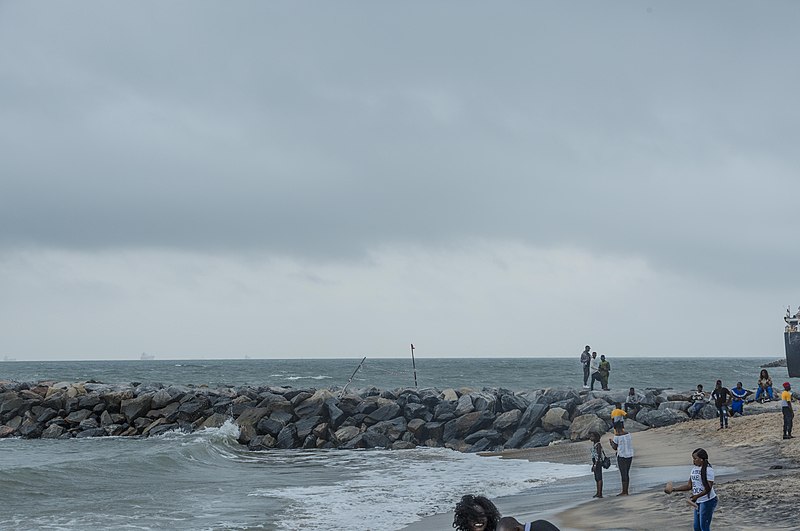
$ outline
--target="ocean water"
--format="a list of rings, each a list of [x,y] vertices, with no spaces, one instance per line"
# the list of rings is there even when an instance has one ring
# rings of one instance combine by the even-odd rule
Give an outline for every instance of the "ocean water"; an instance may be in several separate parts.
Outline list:
[[[450,510],[463,493],[476,492],[495,498],[548,488],[560,480],[588,476],[588,466],[504,460],[429,448],[399,451],[274,450],[254,453],[237,444],[237,428],[229,422],[222,427],[189,434],[173,433],[146,439],[114,438],[76,439],[64,441],[0,439],[0,529],[19,530],[149,529],[398,530],[424,517]],[[191,385],[288,385],[319,388],[344,385],[360,360],[286,360],[82,362],[0,362],[0,379],[31,381],[44,379],[116,383],[133,381]],[[555,359],[447,360],[417,360],[418,382],[421,387],[503,387],[518,390],[550,386],[580,385],[580,366],[573,360]],[[611,386],[664,386],[685,389],[701,382],[710,386],[717,377],[731,383],[738,379],[750,386],[765,359],[706,359],[700,360],[678,359],[656,360],[612,359]],[[368,360],[350,386],[391,388],[414,385],[408,360]],[[771,369],[775,381],[786,378],[786,368]]]

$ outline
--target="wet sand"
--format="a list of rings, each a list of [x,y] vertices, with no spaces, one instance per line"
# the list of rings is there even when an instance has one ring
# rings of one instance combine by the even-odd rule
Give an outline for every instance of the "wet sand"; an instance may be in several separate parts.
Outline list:
[[[800,529],[800,515],[795,509],[800,486],[800,438],[784,441],[781,436],[782,417],[776,402],[763,405],[755,404],[745,406],[749,413],[764,412],[731,419],[728,430],[716,430],[719,424],[717,419],[690,421],[667,427],[633,433],[635,455],[631,472],[630,497],[617,497],[620,487],[619,473],[613,467],[604,473],[604,499],[592,499],[596,487],[587,469],[587,476],[518,495],[494,500],[502,514],[516,516],[521,522],[545,517],[565,531],[596,531],[692,529],[693,510],[686,502],[689,493],[664,494],[663,489],[665,482],[686,483],[691,467],[691,452],[698,447],[706,448],[717,475],[715,487],[720,500],[713,519],[713,528],[747,531],[768,528],[781,530]],[[500,454],[503,458],[556,462],[568,464],[586,463],[590,444],[585,442],[565,443],[537,449],[508,451]],[[427,518],[406,528],[407,531],[437,531],[452,529],[452,513]],[[607,453],[611,455],[607,433],[601,440]]]

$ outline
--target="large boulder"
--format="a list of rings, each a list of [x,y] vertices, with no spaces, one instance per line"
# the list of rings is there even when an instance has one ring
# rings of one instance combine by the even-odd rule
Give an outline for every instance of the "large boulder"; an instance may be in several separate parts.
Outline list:
[[[659,404],[658,409],[660,410],[669,409],[678,410],[686,412],[689,408],[693,402],[687,401],[666,401]]]
[[[522,396],[517,395],[513,394],[504,394],[500,396],[500,403],[503,411],[510,411],[514,409],[524,410],[531,404],[528,400]]]
[[[481,411],[486,410],[491,412],[495,412],[496,408],[496,404],[497,400],[494,394],[489,393],[485,392],[472,393],[472,401],[475,411]]]
[[[519,422],[519,427],[523,428],[529,432],[533,430],[539,423],[546,413],[549,408],[548,404],[536,402],[538,403],[531,403],[525,410]]]
[[[660,427],[670,425],[688,420],[688,415],[684,412],[680,410],[670,409],[647,409],[640,411],[637,415],[637,421],[651,427]]]
[[[484,428],[490,427],[494,420],[494,415],[487,411],[481,411],[479,412],[472,412],[452,420],[448,421],[445,425],[443,437],[445,441],[458,439],[462,439],[468,435]]]
[[[129,423],[140,417],[146,413],[151,409],[152,395],[148,394],[144,394],[137,397],[120,401],[120,411],[126,418]]]
[[[548,432],[558,432],[563,431],[571,425],[569,418],[569,412],[562,408],[557,407],[549,409],[542,419],[542,428]]]
[[[609,426],[605,420],[594,414],[589,413],[576,417],[572,422],[569,428],[568,433],[569,438],[574,441],[579,440],[584,440],[588,438],[590,433],[594,432],[599,434],[603,434],[608,430]]]
[[[335,397],[331,391],[323,389],[317,391],[311,396],[294,406],[294,413],[300,418],[323,416],[326,411],[326,401]]]
[[[456,403],[455,414],[458,418],[459,417],[468,413],[475,411],[475,409],[472,401],[472,397],[468,394],[463,394]]]
[[[601,398],[594,398],[576,406],[575,413],[577,415],[597,414],[610,408],[609,403]]]
[[[519,409],[515,409],[498,415],[493,424],[493,428],[502,432],[508,430],[516,428],[523,414]]]
[[[394,419],[380,422],[371,427],[366,431],[379,433],[393,442],[401,438],[407,429],[407,424],[405,418],[399,417]]]
[[[364,422],[369,425],[388,420],[393,419],[401,415],[401,409],[399,405],[393,402],[389,402],[389,403],[368,414]]]
[[[348,426],[338,429],[334,434],[335,440],[341,444],[348,442],[354,438],[361,433],[358,427],[352,426]]]
[[[531,435],[526,442],[522,444],[521,448],[525,449],[549,446],[552,442],[564,439],[559,433],[540,431]]]

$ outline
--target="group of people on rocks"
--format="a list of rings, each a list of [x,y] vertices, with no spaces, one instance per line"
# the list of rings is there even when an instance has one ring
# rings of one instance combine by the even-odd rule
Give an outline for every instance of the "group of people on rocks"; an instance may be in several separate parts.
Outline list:
[[[611,366],[605,355],[600,355],[598,359],[597,352],[591,350],[590,346],[586,345],[584,350],[581,354],[581,361],[583,368],[583,388],[593,390],[595,382],[599,382],[601,386],[602,390],[609,390],[608,386],[608,382]],[[591,376],[591,385],[589,382]]]
[[[698,384],[696,390],[690,396],[692,403],[687,412],[691,419],[696,419],[707,402],[709,398],[714,401],[720,424],[718,430],[728,429],[729,425],[729,417],[744,415],[744,404],[749,401],[748,397],[754,392],[743,388],[742,382],[737,382],[736,387],[729,389],[723,386],[722,380],[717,380],[714,390],[710,393],[710,397],[705,393],[702,384]],[[799,398],[793,391],[789,382],[783,382],[780,398],[783,421],[783,439],[793,439],[792,432],[794,416],[792,402]],[[765,402],[776,400],[773,390],[773,384],[767,369],[761,369],[754,401]]]

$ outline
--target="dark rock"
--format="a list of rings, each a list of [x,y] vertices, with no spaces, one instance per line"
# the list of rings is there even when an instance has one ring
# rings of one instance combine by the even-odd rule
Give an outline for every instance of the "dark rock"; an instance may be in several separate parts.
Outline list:
[[[518,428],[514,433],[505,443],[504,448],[509,449],[520,448],[523,443],[528,435],[529,430],[522,428]]]
[[[343,410],[339,408],[336,404],[336,400],[334,398],[325,401],[325,405],[327,409],[327,415],[330,421],[331,429],[338,429],[344,421],[346,419],[346,415]]]
[[[57,417],[57,411],[53,409],[49,408],[44,408],[38,415],[36,418],[37,422],[41,423],[45,423],[52,419]]]
[[[79,410],[69,414],[65,419],[65,420],[71,424],[76,425],[80,424],[84,420],[91,416],[93,413],[89,410]]]
[[[360,434],[360,430],[353,426],[350,426],[341,428],[334,433],[334,440],[341,444],[348,442]]]
[[[425,417],[426,413],[430,413],[429,412],[428,408],[424,405],[420,403],[411,403],[407,403],[403,409],[403,414],[405,418],[409,420],[417,418],[417,419],[421,419]]]
[[[494,415],[487,411],[473,412],[449,421],[445,425],[443,439],[446,441],[462,439],[466,436],[479,430],[491,426],[494,420]]]
[[[222,426],[230,417],[224,414],[220,413],[214,413],[203,420],[202,418],[201,428],[205,429],[208,428],[218,428]]]
[[[514,409],[525,410],[530,405],[529,401],[521,396],[516,395],[512,394],[504,394],[500,396],[500,403],[503,411],[505,412],[510,411]]]
[[[487,438],[482,438],[470,446],[466,451],[470,453],[475,453],[485,451],[492,448],[493,444],[493,441]],[[467,443],[466,439],[464,442]]]
[[[43,426],[34,419],[30,418],[25,420],[24,420],[18,430],[19,435],[26,438],[38,438],[43,431]]]
[[[396,404],[392,402],[383,406],[368,414],[365,423],[372,424],[396,418],[401,412],[401,408]]]
[[[314,416],[312,417],[302,418],[295,423],[296,435],[298,439],[305,439],[312,431],[322,420],[322,416]]]
[[[392,443],[391,448],[393,450],[401,450],[412,449],[416,448],[416,445],[410,442],[402,441],[396,441]]]
[[[284,427],[280,432],[277,438],[276,447],[283,449],[289,449],[295,447],[296,431],[294,426],[290,425]]]
[[[469,444],[473,444],[482,439],[486,439],[492,442],[495,442],[501,438],[501,434],[496,430],[484,429],[469,435],[464,438],[464,442]]]
[[[525,410],[519,422],[519,427],[524,429],[528,432],[532,431],[539,423],[549,409],[549,405],[541,403],[531,403]]]
[[[493,428],[500,431],[504,431],[515,428],[518,425],[523,413],[518,408],[498,415],[493,424]]]
[[[235,423],[240,427],[247,426],[255,428],[256,424],[270,411],[266,408],[248,408],[236,419]]]
[[[93,417],[89,417],[80,422],[78,429],[83,430],[93,429],[99,427],[98,420]]]
[[[267,392],[259,395],[261,399],[258,403],[257,407],[267,409],[269,415],[276,411],[284,411],[293,414],[294,410],[291,402],[281,395]]]
[[[466,414],[475,411],[471,396],[469,394],[465,394],[460,397],[456,403],[455,416],[458,417]]]
[[[179,429],[179,425],[175,423],[165,423],[167,424],[162,424],[155,427],[148,432],[148,435],[151,437],[162,435],[168,432],[174,431]]]
[[[378,433],[386,437],[389,441],[393,442],[399,439],[407,429],[407,424],[405,418],[399,417],[394,419],[380,422],[371,427],[366,431]]]
[[[76,436],[77,438],[98,437],[105,436],[106,432],[104,428],[93,428],[78,432]]]
[[[95,395],[86,395],[79,398],[78,405],[79,409],[92,409],[98,405],[102,402],[99,396]]]
[[[524,449],[542,447],[550,445],[554,441],[563,439],[563,437],[556,433],[546,432],[540,432],[534,434],[520,447]]]
[[[660,427],[669,425],[688,420],[688,415],[684,412],[680,410],[668,409],[644,409],[637,414],[637,422],[645,424],[651,427]]]
[[[286,423],[280,422],[271,418],[262,418],[256,426],[256,432],[261,435],[268,434],[274,437],[276,437],[285,426]]]
[[[447,421],[455,418],[456,402],[447,401],[443,401],[438,404],[434,409],[434,420],[441,421]]]
[[[147,394],[145,394],[138,397],[121,401],[120,408],[121,413],[124,414],[128,422],[131,422],[140,417],[149,411],[152,397]]]
[[[64,433],[65,429],[57,424],[52,424],[46,428],[42,433],[40,438],[45,438],[56,439],[60,437]]]

